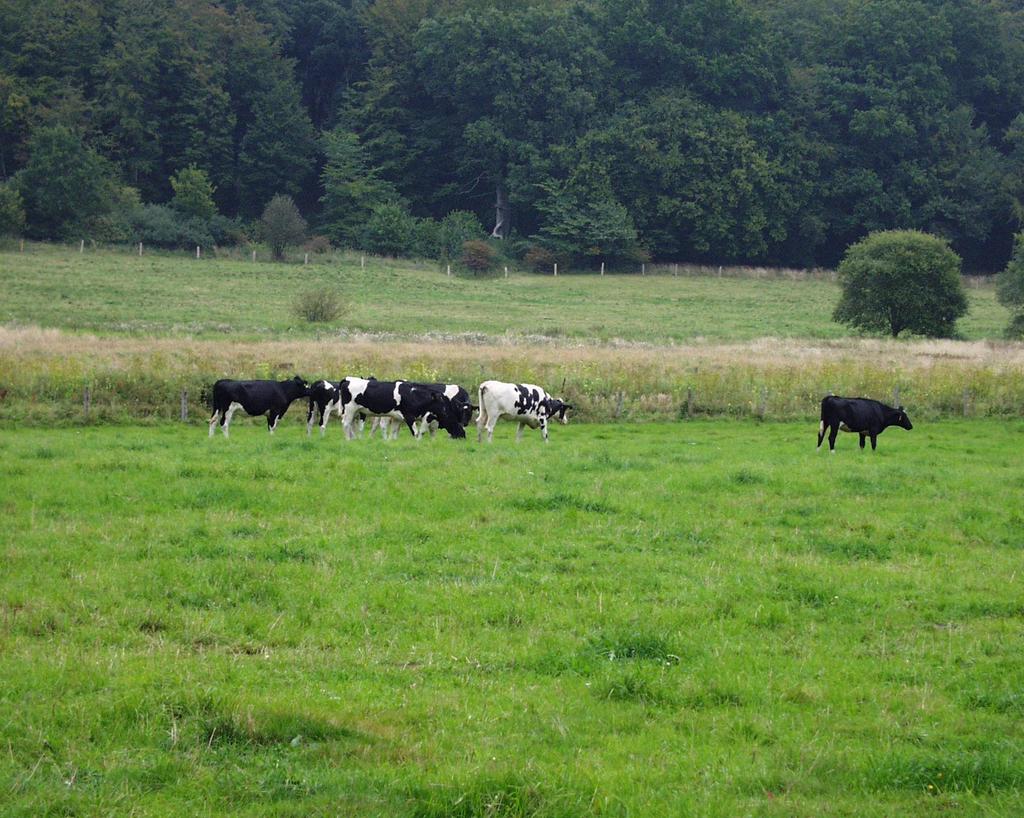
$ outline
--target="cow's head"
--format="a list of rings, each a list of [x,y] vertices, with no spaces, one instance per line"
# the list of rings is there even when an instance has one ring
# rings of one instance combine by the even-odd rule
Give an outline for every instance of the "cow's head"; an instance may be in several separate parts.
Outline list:
[[[468,402],[451,402],[451,405],[456,415],[458,422],[464,427],[470,424],[472,420],[472,413],[477,408]]]
[[[564,402],[558,399],[549,397],[545,401],[545,407],[548,418],[564,424],[568,423],[567,411],[575,408],[573,405]]]
[[[911,430],[913,427],[909,418],[905,411],[903,406],[898,406],[893,412],[892,423],[907,430]]]
[[[309,397],[309,384],[299,376],[295,375],[288,383],[294,386],[295,391],[299,397]]]
[[[432,398],[427,408],[429,412],[436,416],[439,426],[447,431],[450,437],[457,439],[464,439],[466,435],[463,423],[460,422],[460,412],[447,397],[436,393],[432,393]]]

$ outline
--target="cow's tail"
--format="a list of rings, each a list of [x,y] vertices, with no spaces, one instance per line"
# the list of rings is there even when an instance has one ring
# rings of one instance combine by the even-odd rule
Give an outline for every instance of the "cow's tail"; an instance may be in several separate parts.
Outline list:
[[[478,431],[482,429],[486,425],[488,420],[484,397],[488,392],[486,384],[481,384],[478,390],[477,423]]]

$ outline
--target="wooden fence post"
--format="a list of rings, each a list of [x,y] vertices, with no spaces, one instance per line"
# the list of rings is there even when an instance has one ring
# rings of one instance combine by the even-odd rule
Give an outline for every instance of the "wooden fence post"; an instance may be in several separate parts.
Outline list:
[[[307,252],[304,257],[304,265],[308,265],[309,261],[309,255]]]
[[[24,252],[24,239],[20,239],[20,247],[19,252]]]
[[[196,259],[200,259],[201,255],[200,245],[196,245]]]
[[[138,254],[141,258],[143,255],[143,243],[140,241],[138,245]]]
[[[767,386],[762,385],[761,389],[759,409],[759,415],[762,420],[765,419],[767,407]]]
[[[508,268],[506,265],[504,268],[504,277],[507,279],[509,277],[508,272]]]
[[[365,269],[365,255],[361,255],[361,269]]]
[[[623,406],[624,396],[622,391],[619,391],[617,395],[616,407],[614,415],[616,419],[621,417]]]
[[[558,264],[554,262],[553,269],[555,278],[558,274]]]
[[[963,415],[966,419],[969,415],[970,409],[969,403],[970,399],[970,393],[966,386],[963,390]]]
[[[80,241],[80,254],[84,253],[84,239]]]
[[[449,263],[447,266],[447,276],[450,277],[451,275],[451,266]]]
[[[180,416],[181,422],[188,422],[188,393],[187,389],[183,389],[181,393],[180,406]]]
[[[691,417],[693,416],[694,394],[692,387],[688,387],[687,390],[686,406],[687,416]]]
[[[84,421],[88,422],[89,418],[91,403],[91,389],[87,384],[84,388],[83,397],[83,417]]]
[[[893,400],[894,406],[898,407],[900,404],[900,388],[898,385],[894,387],[893,394]]]
[[[605,262],[603,261],[601,262],[600,275],[604,277],[605,271]]]
[[[645,263],[642,263],[641,268],[641,272],[642,276],[645,276],[646,272],[646,267]]]

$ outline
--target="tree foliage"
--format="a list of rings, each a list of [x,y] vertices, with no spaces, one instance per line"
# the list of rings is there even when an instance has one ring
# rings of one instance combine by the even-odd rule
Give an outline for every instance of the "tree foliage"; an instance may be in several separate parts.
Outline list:
[[[905,331],[933,337],[954,336],[956,320],[967,312],[967,299],[960,277],[961,260],[942,239],[916,231],[884,231],[871,234],[848,249],[838,269],[843,294],[834,311],[834,320],[871,332],[889,332],[893,338]]]
[[[1006,267],[998,277],[997,290],[998,300],[1011,312],[1011,319],[1007,329],[1007,336],[1019,338],[1024,337],[1024,233],[1018,233],[1014,238],[1014,252]]]
[[[213,197],[215,189],[205,171],[198,168],[193,164],[171,177],[170,183],[174,192],[172,206],[184,215],[208,221],[218,212]]]
[[[25,220],[25,213],[20,193],[11,184],[0,184],[0,237],[9,236],[18,236],[24,228]]]
[[[498,4],[492,0],[148,0],[144,3],[91,0],[0,0],[0,183],[17,176],[30,236],[58,236],[103,212],[103,193],[76,176],[65,208],[37,169],[55,164],[54,128],[75,136],[87,174],[136,189],[147,205],[174,201],[172,177],[193,165],[206,171],[218,211],[251,220],[275,193],[289,194],[317,227],[341,245],[362,244],[375,207],[399,201],[412,221],[406,252],[460,253],[437,223],[452,211],[472,212],[490,232],[499,198],[517,240],[530,235],[582,260],[643,248],[664,259],[802,264],[836,264],[848,246],[873,231],[914,229],[945,237],[971,270],[1003,267],[1024,216],[1024,19],[1019,3],[983,0],[568,0]]]

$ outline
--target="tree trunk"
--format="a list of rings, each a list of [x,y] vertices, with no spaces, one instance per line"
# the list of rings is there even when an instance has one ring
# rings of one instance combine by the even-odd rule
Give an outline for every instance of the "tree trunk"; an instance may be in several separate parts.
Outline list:
[[[503,183],[499,182],[496,188],[496,222],[491,234],[492,238],[504,239],[508,237],[511,226],[511,207],[508,199],[508,195]]]

